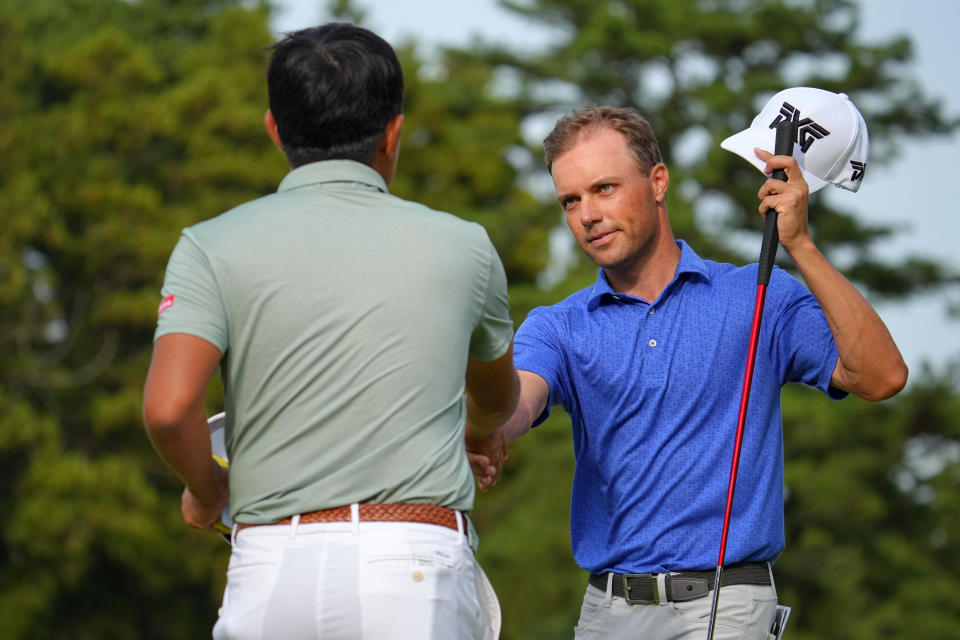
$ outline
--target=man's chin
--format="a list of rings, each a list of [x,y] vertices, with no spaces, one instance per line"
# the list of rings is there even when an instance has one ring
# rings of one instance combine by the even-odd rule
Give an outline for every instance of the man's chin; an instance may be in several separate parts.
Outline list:
[[[616,267],[622,260],[615,256],[613,251],[608,247],[598,249],[589,245],[585,246],[581,243],[581,249],[588,258],[600,267],[605,268]]]
[[[616,270],[623,265],[624,261],[621,259],[615,259],[608,255],[592,253],[587,253],[587,255],[597,266],[606,270]]]

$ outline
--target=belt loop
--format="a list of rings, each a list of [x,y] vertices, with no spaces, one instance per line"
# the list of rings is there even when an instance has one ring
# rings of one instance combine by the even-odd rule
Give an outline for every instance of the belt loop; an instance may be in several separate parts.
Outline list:
[[[238,523],[234,523],[231,529],[230,543],[232,547],[235,546],[237,533],[239,528]]]
[[[612,602],[613,594],[613,588],[614,574],[611,572],[607,572],[607,583],[605,597],[606,595],[605,603],[604,603],[606,607],[610,607]]]
[[[464,529],[464,523],[463,518],[466,518],[461,512],[454,510],[455,518],[457,525],[457,530],[459,535],[463,536],[465,532]]]
[[[772,569],[772,564],[767,560],[766,564],[770,578],[770,583],[773,588],[774,592],[774,596],[777,597],[777,592],[776,585],[773,574]]]
[[[656,576],[657,596],[658,594],[657,603],[659,605],[665,605],[668,603],[666,591],[666,573],[658,573]]]
[[[353,531],[354,535],[359,535],[360,530],[359,527],[360,518],[359,515],[359,503],[352,503],[350,506],[351,518],[351,522],[353,526]]]
[[[300,521],[300,513],[291,517],[291,527],[289,537],[292,539],[296,537],[297,531]]]

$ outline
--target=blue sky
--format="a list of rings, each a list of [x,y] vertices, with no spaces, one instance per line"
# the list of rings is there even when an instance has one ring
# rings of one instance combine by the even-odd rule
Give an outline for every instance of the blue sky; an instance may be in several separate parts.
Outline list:
[[[941,259],[960,269],[955,244],[960,237],[960,212],[944,182],[946,166],[960,148],[960,133],[943,140],[903,140],[900,157],[888,165],[871,167],[860,191],[855,194],[832,188],[824,190],[835,205],[850,209],[867,220],[885,222],[904,230],[876,249],[880,257],[894,257],[910,252]],[[466,44],[476,35],[515,46],[536,46],[549,40],[551,32],[527,22],[496,5],[496,0],[472,0],[468,4],[443,0],[355,0],[355,4],[367,12],[368,25],[392,43],[411,37],[424,42]],[[916,58],[911,66],[927,93],[942,100],[949,114],[960,115],[960,86],[954,62],[960,51],[954,28],[960,23],[960,2],[953,0],[862,0],[861,35],[868,42],[902,34],[912,38]],[[943,294],[920,297],[896,304],[878,303],[877,307],[915,375],[925,363],[939,369],[949,360],[960,360],[960,322],[948,320]],[[274,28],[279,32],[313,25],[323,20],[322,0],[273,0],[278,8]]]

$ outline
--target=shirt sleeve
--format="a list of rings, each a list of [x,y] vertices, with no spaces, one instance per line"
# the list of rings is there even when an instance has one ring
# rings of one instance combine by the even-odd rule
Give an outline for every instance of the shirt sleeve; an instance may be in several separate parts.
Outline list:
[[[819,389],[832,398],[838,400],[846,397],[848,393],[831,386],[832,375],[838,359],[838,350],[823,312],[816,299],[801,283],[787,273],[778,270],[779,279],[769,289],[783,291],[782,306],[776,325],[775,343],[777,347],[777,356],[784,381],[803,383]]]
[[[506,274],[500,258],[491,242],[486,238],[488,249],[488,264],[485,293],[479,321],[471,335],[469,354],[480,361],[494,361],[506,353],[513,335],[513,324],[510,314]]]
[[[538,307],[531,311],[517,332],[514,344],[514,357],[515,367],[519,370],[529,371],[538,375],[546,381],[550,390],[550,396],[542,413],[535,420],[532,426],[537,426],[549,418],[551,405],[562,404],[569,413],[572,409],[565,400],[562,380],[564,368],[563,363],[564,357],[559,347],[560,337],[548,308]]]
[[[173,251],[167,266],[162,292],[163,301],[158,312],[158,322],[153,341],[166,334],[179,333],[190,334],[208,341],[225,354],[228,346],[227,320],[224,306],[213,268],[208,258],[189,233],[185,230]]]

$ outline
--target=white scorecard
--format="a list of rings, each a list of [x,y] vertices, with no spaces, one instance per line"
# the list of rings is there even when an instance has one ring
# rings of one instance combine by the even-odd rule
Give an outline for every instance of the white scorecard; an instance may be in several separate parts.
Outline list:
[[[225,418],[225,412],[221,412],[208,418],[208,423],[211,441],[211,449],[214,460],[223,467],[228,468],[229,462],[225,444],[225,434],[224,430]],[[220,522],[213,524],[221,533],[225,539],[229,542],[233,524],[230,514],[229,500],[222,511]]]

